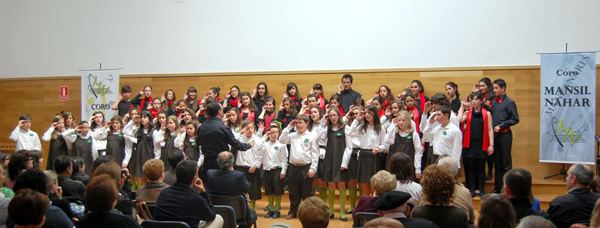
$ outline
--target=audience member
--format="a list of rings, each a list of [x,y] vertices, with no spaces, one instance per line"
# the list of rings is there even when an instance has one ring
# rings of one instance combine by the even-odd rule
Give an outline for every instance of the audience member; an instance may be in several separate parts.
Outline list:
[[[317,197],[313,196],[307,198],[302,202],[300,204],[298,208],[298,213],[297,215],[303,228],[324,228],[328,227],[329,221],[329,207],[324,201]]]
[[[469,224],[474,224],[475,220],[474,206],[473,205],[472,196],[469,189],[463,186],[460,182],[456,181],[454,188],[454,196],[453,194],[451,205],[459,207],[463,209],[469,218]],[[456,179],[458,173],[459,165],[459,161],[452,157],[447,156],[443,157],[440,157],[437,163],[440,167],[446,167],[454,177]]]
[[[175,168],[180,161],[186,160],[185,155],[180,149],[176,148],[169,152],[168,159],[168,161],[171,167],[168,171],[165,172],[163,182],[169,185],[173,185],[176,181],[176,173]]]
[[[405,227],[402,223],[397,220],[389,218],[381,217],[383,218],[378,218],[368,221],[370,222],[365,223],[363,227],[366,228],[403,228]]]
[[[396,187],[396,178],[391,174],[385,170],[381,170],[371,177],[370,182],[372,187],[375,191],[375,196],[383,196],[386,192],[393,191]],[[353,211],[353,216],[359,212],[372,212],[376,213],[377,209],[374,204],[378,197],[362,196],[359,199],[359,201]]]
[[[556,228],[556,227],[551,221],[540,216],[534,215],[530,215],[521,219],[519,224],[516,228]],[[592,226],[590,227],[594,227],[596,226]]]
[[[558,228],[566,228],[575,223],[589,224],[595,202],[600,198],[600,193],[592,193],[589,187],[592,182],[594,174],[592,169],[588,165],[578,164],[574,164],[568,169],[566,181],[567,183],[568,194],[564,196],[559,196],[551,201],[548,211],[552,221]]]
[[[531,193],[532,178],[530,172],[524,169],[520,168],[515,168],[510,170],[505,174],[504,179],[504,190],[505,194],[509,199],[511,203],[516,214],[516,218],[517,222],[522,218],[531,215],[536,215],[541,216],[547,219],[550,219],[550,216],[545,211],[541,210],[533,210],[532,208],[533,206],[529,197]]]
[[[36,169],[31,169],[22,173],[16,178],[15,182],[14,191],[17,192],[22,189],[30,189],[38,192],[47,196],[48,190],[48,184],[46,176],[43,171]],[[72,227],[73,225],[69,218],[60,208],[55,206],[51,206],[48,210],[46,215],[46,219],[43,227],[49,228],[50,227],[54,228],[55,227]],[[6,227],[11,227],[10,222],[8,226]],[[13,219],[14,223],[17,221]],[[10,205],[9,208],[10,211]]]
[[[89,181],[90,177],[89,175],[85,173],[85,169],[90,167],[85,167],[84,159],[81,157],[74,157],[72,160],[73,166],[72,164],[73,170],[73,172],[71,176],[71,179],[80,181],[85,185],[87,185]]]
[[[198,168],[196,161],[187,160],[179,163],[176,167],[176,173],[177,181],[171,186],[163,189],[158,198],[156,208],[153,216],[155,220],[164,221],[183,221],[189,224],[190,227],[222,227],[224,222],[220,215],[217,215],[213,205],[201,179],[198,178]]]
[[[433,222],[440,227],[468,227],[468,216],[461,208],[451,205],[456,181],[448,169],[447,169],[434,164],[429,166],[424,170],[421,182],[423,189],[423,205],[415,207],[411,214],[410,218],[421,218],[429,220]]]
[[[600,193],[600,177],[598,176],[594,176],[592,183],[590,186],[591,191],[595,193]]]
[[[71,220],[74,223],[78,221],[78,219],[73,212],[68,201],[62,198],[62,189],[58,185],[58,180],[57,175],[53,170],[47,170],[43,172],[46,175],[48,187],[48,196],[51,201],[52,205],[60,208]]]
[[[145,185],[140,188],[136,190],[136,201],[143,201],[149,203],[156,203],[158,196],[163,189],[170,185],[163,183],[164,175],[164,165],[162,160],[158,159],[149,159],[143,166],[143,171],[145,175],[149,180]]]
[[[37,228],[41,227],[46,223],[47,215],[49,210],[50,204],[48,197],[38,192],[26,188],[16,192],[16,194],[9,204],[8,211],[10,216],[16,225],[16,227],[28,227]]]
[[[22,171],[33,168],[33,160],[29,154],[29,151],[24,150],[22,151],[16,151],[10,158],[9,163],[7,167],[9,180],[13,182],[14,185],[15,178],[22,172]]]
[[[104,163],[106,163],[112,161],[112,156],[108,155],[104,155],[100,156],[94,160],[91,172],[93,174],[97,168],[99,166]]]
[[[247,196],[252,184],[245,178],[245,174],[243,172],[234,170],[233,166],[235,158],[231,152],[225,151],[218,154],[217,161],[219,168],[210,170],[206,173],[207,179],[205,180],[209,195],[243,196],[248,202],[249,198]],[[257,217],[256,212],[246,205],[247,215],[247,224],[253,224]]]
[[[406,192],[411,194],[411,199],[407,202],[414,206],[418,206],[422,196],[422,186],[418,183],[413,180],[414,176],[413,170],[411,165],[413,161],[407,154],[403,153],[395,153],[389,158],[388,171],[393,174],[394,174],[397,181],[396,185],[395,190],[400,191]]]
[[[596,201],[592,214],[590,222],[590,227],[600,227],[600,199]]]
[[[6,178],[5,174],[5,170],[0,167],[0,198],[12,198],[14,195],[14,193],[11,188],[3,187],[3,184]]]
[[[398,191],[389,191],[384,194],[375,201],[375,206],[378,210],[381,217],[392,218],[397,220],[401,222],[406,228],[437,228],[438,226],[432,222],[428,220],[417,218],[408,218],[407,213],[408,206],[408,202],[411,197],[409,193]]]
[[[55,159],[54,163],[54,167],[56,172],[58,176],[58,185],[62,188],[63,194],[63,198],[71,202],[78,202],[78,200],[81,204],[84,200],[84,196],[86,188],[82,182],[70,179],[72,172],[72,164],[70,158],[66,156],[60,156]]]
[[[513,228],[516,226],[516,222],[515,213],[508,198],[504,195],[496,194],[490,194],[485,196],[481,205],[480,213],[478,223],[478,228]]]
[[[85,205],[89,212],[89,213],[83,216],[77,226],[79,228],[101,228],[108,227],[131,228],[133,227],[140,228],[141,226],[129,216],[124,215],[114,208],[117,203],[119,196],[117,185],[113,178],[106,174],[101,174],[93,177],[90,181],[87,187],[85,197]]]

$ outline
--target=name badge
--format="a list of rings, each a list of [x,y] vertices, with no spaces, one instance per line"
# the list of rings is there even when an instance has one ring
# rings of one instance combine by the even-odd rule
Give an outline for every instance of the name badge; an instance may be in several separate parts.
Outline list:
[[[191,144],[192,146],[196,146],[196,142],[192,142]]]
[[[406,138],[409,140],[413,139],[412,138],[412,136],[410,135]]]
[[[122,134],[118,134],[118,137],[123,137],[123,135]]]
[[[31,133],[28,135],[33,137],[34,135]]]
[[[87,142],[90,143],[93,141],[90,139],[89,138]]]
[[[342,133],[338,132],[336,135],[339,137],[342,136]]]
[[[275,150],[279,150],[279,147],[277,146],[274,147]]]
[[[447,135],[447,132],[445,131],[443,131],[443,135]]]
[[[308,139],[306,139],[305,138],[304,143],[308,143]]]

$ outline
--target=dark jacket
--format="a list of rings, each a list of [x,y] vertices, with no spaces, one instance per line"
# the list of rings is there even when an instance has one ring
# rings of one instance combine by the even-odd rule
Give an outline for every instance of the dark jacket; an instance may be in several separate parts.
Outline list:
[[[244,173],[239,171],[231,170],[215,169],[207,171],[206,186],[208,193],[214,195],[224,195],[231,196],[240,195],[244,196],[245,193],[249,192],[251,187],[251,183],[246,179]]]
[[[208,222],[215,220],[216,213],[213,205],[207,192],[199,193],[189,185],[187,185],[177,182],[175,184],[162,190],[158,198],[153,218],[160,221],[182,221],[188,223],[190,227],[198,227],[200,220]]]
[[[84,197],[86,189],[85,185],[80,181],[73,180],[68,177],[64,176],[58,176],[58,185],[62,188],[63,192],[63,198],[69,201],[70,202],[74,202],[79,201],[84,202]]]
[[[531,215],[535,215],[543,217],[549,220],[550,220],[550,217],[548,213],[542,210],[534,210],[532,209],[532,205],[529,199],[525,197],[517,197],[515,198],[511,198],[510,200],[514,210],[515,210],[517,222],[518,222],[524,217]]]
[[[567,228],[576,223],[581,223],[587,225],[589,225],[591,215],[596,202],[600,197],[600,193],[592,193],[589,188],[574,188],[569,191],[567,195],[557,197],[551,201],[548,211],[547,211],[551,218],[551,221],[559,228]]]

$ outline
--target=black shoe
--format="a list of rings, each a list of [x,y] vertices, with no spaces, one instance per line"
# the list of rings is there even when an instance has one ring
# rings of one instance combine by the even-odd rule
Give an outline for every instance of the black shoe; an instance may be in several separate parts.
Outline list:
[[[273,212],[273,213],[271,217],[274,218],[279,218],[280,216],[280,211],[277,211]]]
[[[487,175],[486,180],[491,180],[493,177],[492,173],[491,172]]]
[[[270,206],[268,204],[267,207],[263,210],[265,211],[269,211],[270,210]]]
[[[500,192],[500,189],[495,188],[494,190],[489,193],[490,194],[500,194],[501,190]]]
[[[349,210],[344,212],[346,213],[344,214],[352,214],[353,212],[353,210]]]
[[[265,218],[271,218],[272,217],[274,212],[273,211],[269,211],[264,217]]]
[[[331,213],[330,218],[334,218],[334,214],[332,214]]]
[[[340,217],[340,220],[345,222],[349,220],[348,219],[344,217]]]

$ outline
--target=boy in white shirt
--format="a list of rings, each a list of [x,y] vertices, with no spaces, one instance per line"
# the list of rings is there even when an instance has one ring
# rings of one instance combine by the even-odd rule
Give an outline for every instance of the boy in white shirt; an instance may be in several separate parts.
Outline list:
[[[32,119],[30,115],[26,114],[22,114],[19,119],[18,124],[12,132],[9,138],[10,139],[16,142],[15,151],[26,150],[35,150],[42,151],[41,145],[38,134],[35,132],[30,130]]]
[[[424,129],[424,138],[432,138],[433,150],[431,161],[436,161],[439,156],[446,155],[453,157],[459,163],[462,150],[462,134],[459,128],[450,122],[450,119],[452,111],[448,106],[440,106],[430,117]],[[439,123],[439,125],[434,125],[435,121]]]

